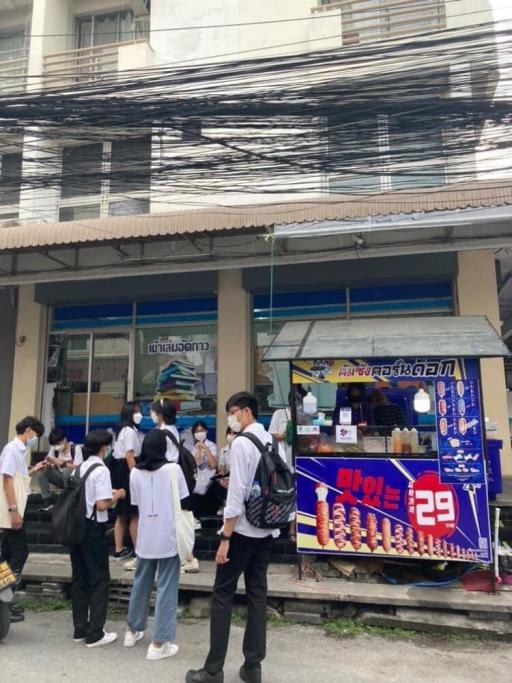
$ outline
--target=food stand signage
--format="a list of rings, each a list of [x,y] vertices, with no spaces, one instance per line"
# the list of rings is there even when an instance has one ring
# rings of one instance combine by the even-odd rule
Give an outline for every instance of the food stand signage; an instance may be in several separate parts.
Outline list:
[[[390,459],[326,457],[300,457],[296,459],[298,499],[298,551],[306,553],[355,553],[364,555],[491,562],[487,486],[442,484],[434,459]]]
[[[351,554],[431,560],[446,560],[490,562],[492,558],[487,486],[482,433],[482,416],[478,359],[441,358],[370,358],[372,359],[296,360],[291,362],[292,383],[302,385],[367,383],[385,391],[388,385],[395,392],[404,387],[429,385],[435,408],[430,415],[430,446],[400,454],[388,452],[392,432],[369,427],[353,427],[349,435],[345,426],[320,421],[322,438],[301,435],[299,422],[295,431],[295,442],[298,506],[297,550],[304,553]],[[386,444],[386,452],[376,456],[368,447],[368,443],[379,440]],[[325,449],[325,439],[332,445]]]

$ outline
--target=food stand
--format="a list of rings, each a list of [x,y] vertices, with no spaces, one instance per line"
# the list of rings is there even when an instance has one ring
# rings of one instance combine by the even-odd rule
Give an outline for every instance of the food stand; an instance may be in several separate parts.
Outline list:
[[[297,484],[297,548],[299,553],[369,556],[383,558],[491,563],[492,541],[489,519],[484,411],[482,402],[480,358],[508,355],[508,350],[485,317],[460,317],[298,321],[287,323],[266,353],[265,361],[290,361],[293,450]]]

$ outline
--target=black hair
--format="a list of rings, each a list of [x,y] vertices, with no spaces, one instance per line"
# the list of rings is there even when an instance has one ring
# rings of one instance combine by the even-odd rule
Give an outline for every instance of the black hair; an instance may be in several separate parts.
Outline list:
[[[366,386],[362,383],[352,382],[347,385],[346,391],[346,395],[347,399],[349,399],[353,390],[357,390],[359,393],[362,402],[364,402],[366,398]]]
[[[165,399],[155,400],[152,404],[152,410],[162,417],[166,425],[174,425],[176,421],[176,416],[177,412],[175,407],[171,400],[163,398]]]
[[[27,416],[20,421],[16,424],[15,429],[17,435],[23,435],[27,429],[31,429],[40,437],[44,434],[45,428],[42,422],[36,418],[31,416]]]
[[[57,445],[68,438],[65,433],[61,428],[54,427],[50,432],[48,439],[51,446]]]
[[[236,407],[241,408],[239,409],[249,408],[254,418],[258,419],[259,409],[258,399],[253,394],[244,391],[233,394],[228,400],[226,404],[226,410],[228,413],[231,408]]]
[[[137,469],[153,471],[169,463],[166,458],[167,440],[164,430],[158,429],[151,429],[145,436],[142,444],[141,453],[136,465]]]
[[[82,450],[84,461],[90,457],[98,454],[104,446],[111,446],[113,439],[112,433],[107,430],[94,430],[87,434]]]
[[[234,434],[233,430],[228,426],[226,430],[226,436],[228,436],[230,434]]]
[[[133,418],[135,411],[135,407],[140,407],[140,403],[137,401],[127,401],[123,406],[120,416],[120,420],[118,426],[117,424],[116,433],[119,434],[124,427],[131,427],[135,429],[140,431],[140,426],[135,424]]]
[[[208,427],[206,423],[202,420],[198,420],[192,425],[191,430],[193,436],[198,427],[203,427],[204,431],[208,431]]]

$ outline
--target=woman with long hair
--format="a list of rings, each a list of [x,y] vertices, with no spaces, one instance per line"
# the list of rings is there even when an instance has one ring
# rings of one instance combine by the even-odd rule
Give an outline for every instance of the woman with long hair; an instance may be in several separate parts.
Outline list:
[[[126,498],[118,503],[116,510],[116,519],[114,529],[115,550],[113,559],[121,559],[131,554],[124,544],[126,529],[128,524],[133,545],[135,549],[137,534],[137,508],[132,505],[129,490],[129,481],[130,471],[135,467],[136,461],[141,451],[143,435],[140,426],[142,419],[140,404],[136,402],[126,402],[123,407],[116,432],[117,436],[113,452],[112,471],[113,485],[115,489],[120,488],[125,489],[127,493]]]
[[[175,502],[173,496],[172,477],[177,476],[180,503],[189,496],[188,488],[181,468],[176,463],[169,463],[166,457],[167,444],[165,434],[159,429],[152,429],[144,438],[141,455],[130,475],[131,500],[138,505],[139,523],[136,549],[137,567],[129,604],[128,627],[124,641],[125,647],[132,647],[143,638],[147,623],[150,597],[155,579],[157,575],[157,588],[153,639],[148,648],[146,656],[148,660],[158,660],[176,655],[178,651],[176,640],[178,589],[180,570],[180,561],[177,550],[175,519]]]

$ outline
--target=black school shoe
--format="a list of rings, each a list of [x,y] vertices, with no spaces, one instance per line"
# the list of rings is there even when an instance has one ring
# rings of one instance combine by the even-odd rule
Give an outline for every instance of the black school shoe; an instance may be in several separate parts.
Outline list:
[[[261,683],[262,677],[261,668],[255,669],[246,669],[245,666],[241,666],[239,673],[239,676],[241,680],[247,683]]]
[[[25,621],[25,617],[24,614],[17,612],[11,612],[10,615],[10,622],[11,624],[18,623]]]
[[[9,608],[12,615],[12,613],[19,614],[24,614],[25,610],[24,606],[20,603],[10,603]]]
[[[186,678],[186,683],[224,683],[224,673],[222,672],[216,674],[212,674],[208,673],[204,668],[199,670],[191,670],[187,673]]]

